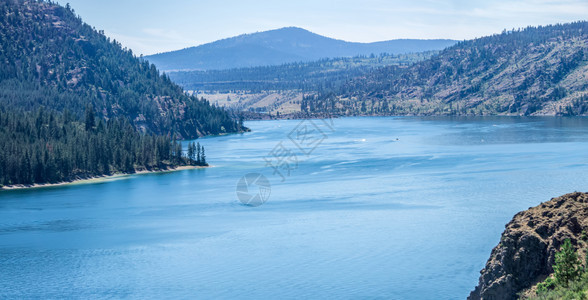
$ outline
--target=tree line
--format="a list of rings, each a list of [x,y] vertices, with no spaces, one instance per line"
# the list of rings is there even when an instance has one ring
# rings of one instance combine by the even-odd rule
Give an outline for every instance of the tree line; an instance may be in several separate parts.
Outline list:
[[[169,72],[169,78],[182,86],[187,90],[196,90],[214,92],[247,91],[255,93],[265,91],[290,90],[305,91],[332,90],[355,77],[364,75],[375,68],[391,65],[410,65],[416,62],[424,60],[434,55],[438,51],[427,51],[425,52],[393,55],[385,53],[378,55],[323,59],[312,62],[287,63],[282,65],[239,68],[224,70],[190,71],[181,71]]]
[[[138,133],[126,118],[117,118],[106,121],[95,116],[92,108],[88,107],[84,121],[79,121],[67,110],[62,114],[40,108],[34,112],[7,113],[0,111],[0,185],[5,185],[62,182],[78,178],[117,173],[132,173],[138,170],[157,170],[186,165],[207,166],[204,150],[198,143],[197,152],[191,151],[194,146],[188,147],[188,154],[183,151],[181,143],[174,138]]]
[[[186,165],[207,165],[203,147],[199,147],[200,156],[190,156],[182,150],[180,139],[192,139],[203,135],[236,132],[247,130],[235,115],[211,105],[208,101],[189,96],[165,74],[160,74],[156,67],[82,21],[69,6],[63,7],[50,1],[35,0],[31,1],[13,0],[0,2],[0,140],[0,185],[52,183],[99,175],[163,169]]]

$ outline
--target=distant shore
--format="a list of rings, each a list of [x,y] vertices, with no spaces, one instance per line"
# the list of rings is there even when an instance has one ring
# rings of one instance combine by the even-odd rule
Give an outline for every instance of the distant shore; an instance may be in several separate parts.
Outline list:
[[[212,166],[180,166],[175,168],[158,169],[150,170],[140,170],[133,173],[120,173],[109,175],[105,175],[82,177],[78,177],[67,181],[55,183],[45,183],[25,184],[21,184],[5,186],[0,187],[0,191],[5,190],[14,190],[27,189],[49,187],[62,186],[66,185],[89,184],[112,181],[124,178],[132,175],[136,175],[156,173],[161,173],[172,172],[191,169],[209,168]]]

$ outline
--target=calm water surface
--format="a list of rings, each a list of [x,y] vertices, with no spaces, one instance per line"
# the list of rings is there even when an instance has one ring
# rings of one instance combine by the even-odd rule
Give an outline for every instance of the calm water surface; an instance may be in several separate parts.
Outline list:
[[[331,128],[320,121],[313,121],[323,133],[308,131],[306,143],[318,137],[325,138],[315,148],[297,147],[288,135],[302,121],[263,121],[246,123],[253,131],[247,134],[200,139],[214,168],[126,177],[109,182],[19,191],[0,191],[0,298],[324,298],[463,299],[476,284],[479,274],[508,221],[517,212],[564,193],[588,190],[588,119],[574,118],[346,118],[334,120]],[[263,173],[272,183],[270,200],[259,208],[240,205],[235,192],[236,184],[242,176],[251,172]],[[282,178],[263,160],[278,145],[293,152],[299,165]],[[289,136],[299,143],[303,137],[299,130]]]

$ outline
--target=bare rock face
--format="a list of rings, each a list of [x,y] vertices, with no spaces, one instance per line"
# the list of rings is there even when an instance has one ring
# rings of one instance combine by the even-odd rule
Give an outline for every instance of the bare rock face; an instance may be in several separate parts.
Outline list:
[[[517,213],[507,225],[501,237],[501,242],[491,251],[491,256],[481,274],[478,285],[471,293],[468,299],[483,299],[487,300],[498,299],[516,299],[519,292],[532,286],[553,272],[555,254],[565,239],[569,238],[574,246],[578,249],[584,244],[580,240],[583,229],[588,232],[588,193],[575,192],[558,197],[522,212]]]

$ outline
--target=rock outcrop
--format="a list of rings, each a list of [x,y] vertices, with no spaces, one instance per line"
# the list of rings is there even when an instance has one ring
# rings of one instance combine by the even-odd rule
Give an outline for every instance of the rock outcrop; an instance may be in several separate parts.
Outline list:
[[[491,252],[491,256],[481,274],[478,285],[471,293],[468,299],[483,299],[487,300],[496,299],[516,299],[518,293],[542,280],[552,273],[555,256],[564,240],[568,238],[577,249],[585,247],[585,243],[580,240],[586,236],[581,233],[588,231],[588,193],[575,192],[558,197],[522,212],[517,213],[507,225],[500,242]]]

